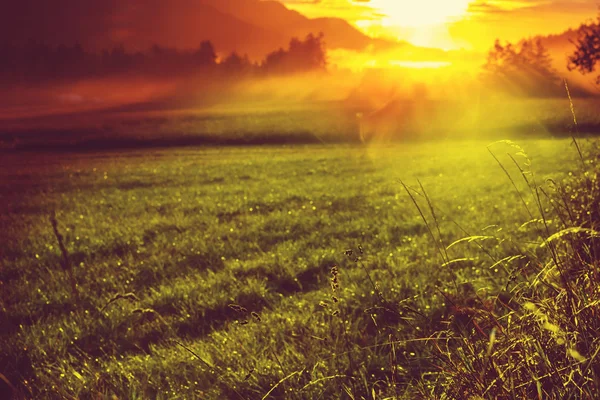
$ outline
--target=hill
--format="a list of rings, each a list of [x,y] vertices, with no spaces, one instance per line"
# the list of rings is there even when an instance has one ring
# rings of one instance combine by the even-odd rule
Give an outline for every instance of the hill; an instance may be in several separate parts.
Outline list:
[[[52,45],[80,43],[86,48],[98,51],[119,45],[143,51],[155,43],[163,47],[196,48],[202,40],[211,40],[221,55],[235,51],[248,54],[252,59],[261,59],[269,52],[287,45],[292,37],[303,37],[310,33],[324,32],[329,49],[339,48],[361,50],[370,44],[377,42],[359,31],[343,19],[335,18],[310,19],[295,11],[287,9],[283,4],[273,1],[243,0],[175,0],[168,2],[160,0],[133,0],[93,2],[81,2],[77,0],[57,0],[51,3],[39,0],[24,0],[7,4],[7,11],[0,14],[0,42],[18,46],[33,42]]]
[[[296,11],[287,9],[284,5],[276,1],[240,0],[202,0],[202,2],[213,7],[218,10],[231,15],[247,23],[265,28],[278,33],[285,38],[298,37],[303,37],[310,33],[323,32],[327,40],[328,47],[361,50],[372,43],[373,39],[359,31],[346,21],[339,18],[322,18],[310,19]]]

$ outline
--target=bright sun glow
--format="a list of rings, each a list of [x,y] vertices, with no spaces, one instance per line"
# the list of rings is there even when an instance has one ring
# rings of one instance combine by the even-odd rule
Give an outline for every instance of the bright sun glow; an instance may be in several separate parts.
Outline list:
[[[437,69],[451,66],[453,63],[446,61],[404,61],[390,60],[389,65],[403,68],[420,69]]]
[[[435,25],[444,23],[457,18],[465,17],[469,4],[474,0],[371,0],[368,5],[385,15],[382,21],[384,25],[392,26],[411,27],[422,27]]]

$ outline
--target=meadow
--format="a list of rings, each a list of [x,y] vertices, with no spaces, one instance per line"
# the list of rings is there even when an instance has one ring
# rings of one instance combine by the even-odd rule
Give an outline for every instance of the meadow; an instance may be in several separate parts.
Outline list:
[[[549,201],[539,211],[533,185],[554,194],[562,181],[581,171],[581,159],[570,139],[526,139],[513,143],[476,140],[445,140],[372,146],[351,144],[278,145],[258,147],[182,147],[59,153],[39,151],[2,154],[0,174],[0,386],[5,394],[15,390],[19,398],[301,399],[338,398],[367,399],[439,397],[435,353],[424,339],[454,322],[450,305],[509,292],[508,284],[517,279],[507,266],[521,256],[544,258],[543,238],[562,229]],[[579,142],[585,150],[596,144],[595,138]],[[593,167],[594,157],[585,161]]]
[[[389,104],[388,100],[361,98],[344,101],[312,101],[309,97],[300,101],[276,100],[229,104],[203,109],[188,109],[160,110],[127,108],[101,111],[2,119],[0,134],[0,150],[53,150],[58,151],[179,147],[185,146],[226,145],[328,144],[358,142],[361,122],[357,117],[358,111],[365,114]],[[575,130],[568,98],[513,98],[463,90],[462,94],[440,99],[406,99],[379,115],[377,123],[381,126],[373,132],[375,139],[392,140],[437,140],[447,138],[495,141],[505,139],[569,137]],[[594,97],[572,99],[577,112],[578,130],[581,135],[592,135],[600,130],[599,100]]]

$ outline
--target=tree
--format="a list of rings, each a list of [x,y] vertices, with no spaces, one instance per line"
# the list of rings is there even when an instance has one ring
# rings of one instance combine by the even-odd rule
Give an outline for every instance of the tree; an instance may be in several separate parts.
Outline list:
[[[530,96],[550,96],[559,93],[560,89],[558,76],[552,66],[552,60],[547,50],[544,46],[540,38],[523,40],[516,44],[508,43],[504,45],[497,39],[493,48],[489,53],[487,61],[483,67],[484,71],[484,80],[492,84],[495,88],[515,94],[524,94]]]
[[[288,50],[280,49],[268,54],[262,65],[263,69],[269,73],[276,73],[283,74],[323,70],[326,68],[327,63],[323,40],[323,34],[316,35],[310,34],[302,41],[294,37],[290,42]]]
[[[591,73],[594,72],[596,65],[600,60],[600,14],[596,23],[587,24],[581,25],[578,31],[578,36],[577,40],[573,42],[576,48],[575,52],[568,58],[568,64],[567,66],[569,70],[577,70],[583,74]],[[596,79],[597,84],[600,84],[600,74]]]
[[[212,65],[216,64],[217,55],[214,47],[211,41],[203,41],[200,45],[200,47],[195,51],[194,56],[195,59],[198,64],[203,66]]]
[[[323,32],[316,36],[311,33],[302,41],[295,38],[291,40],[288,52],[292,61],[305,70],[313,70],[324,69],[326,66],[326,52],[325,54],[323,39],[324,37]]]
[[[223,60],[220,65],[227,74],[236,75],[242,75],[248,73],[252,70],[252,64],[249,59],[247,55],[241,56],[237,52],[233,52]]]

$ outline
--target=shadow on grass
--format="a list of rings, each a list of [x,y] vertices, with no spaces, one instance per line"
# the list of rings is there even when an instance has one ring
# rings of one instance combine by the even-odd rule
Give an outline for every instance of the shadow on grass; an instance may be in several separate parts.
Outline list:
[[[309,131],[286,132],[285,135],[275,132],[253,133],[242,133],[235,136],[229,135],[192,134],[186,135],[176,134],[157,137],[131,137],[114,135],[108,136],[104,132],[94,130],[83,132],[79,130],[62,130],[58,131],[35,131],[19,133],[18,137],[22,138],[7,148],[1,149],[7,151],[53,151],[80,152],[133,149],[162,148],[196,146],[229,146],[262,145],[307,144],[349,142],[348,138],[333,136],[325,138],[318,137]]]

